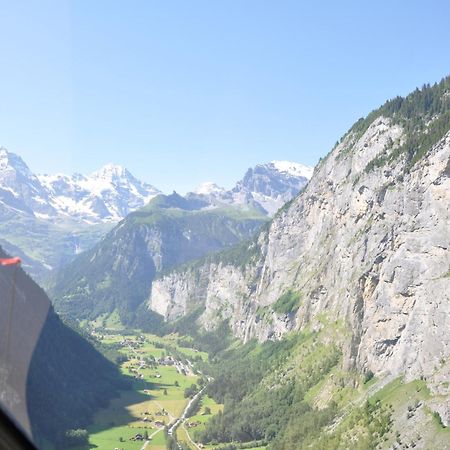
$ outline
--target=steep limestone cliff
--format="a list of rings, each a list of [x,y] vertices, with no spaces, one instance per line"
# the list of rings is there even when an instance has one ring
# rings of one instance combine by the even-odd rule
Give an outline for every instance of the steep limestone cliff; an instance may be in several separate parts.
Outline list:
[[[154,281],[148,305],[169,320],[185,315],[200,305],[206,307],[199,321],[208,330],[227,318],[234,334],[245,341],[255,337],[260,341],[280,337],[288,331],[307,327],[321,328],[323,316],[346,323],[351,335],[344,349],[344,366],[383,375],[404,373],[408,379],[448,374],[450,350],[450,159],[450,139],[448,115],[423,115],[412,125],[413,119],[390,113],[390,105],[370,115],[364,122],[358,122],[324,160],[319,163],[308,186],[299,196],[276,215],[271,224],[250,246],[251,256],[237,262],[226,257],[210,259],[170,273]],[[448,92],[442,95],[442,87],[439,98],[448,106]]]
[[[257,211],[240,209],[234,207],[207,209],[201,209],[194,201],[189,201],[175,193],[169,196],[159,196],[154,199],[144,208],[131,214],[121,222],[94,248],[78,256],[73,262],[56,274],[50,285],[50,291],[57,311],[76,319],[95,318],[103,314],[109,314],[117,310],[125,323],[134,319],[135,312],[146,299],[154,276],[181,264],[230,247],[242,240],[249,239],[267,219]]]

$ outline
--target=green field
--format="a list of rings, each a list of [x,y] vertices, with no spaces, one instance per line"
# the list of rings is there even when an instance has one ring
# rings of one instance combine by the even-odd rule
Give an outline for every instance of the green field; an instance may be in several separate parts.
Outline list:
[[[171,357],[191,360],[206,359],[207,355],[191,348],[180,347],[177,343],[178,336],[170,335],[163,338],[149,334],[138,333],[132,334],[128,331],[122,335],[119,331],[109,329],[107,334],[95,333],[96,337],[105,345],[112,345],[118,348],[119,353],[129,358],[120,365],[121,372],[132,381],[132,390],[122,391],[119,397],[111,401],[108,407],[99,411],[95,416],[93,424],[88,428],[89,438],[89,445],[76,450],[96,449],[101,450],[132,450],[141,449],[146,441],[133,440],[137,434],[150,437],[145,449],[154,450],[166,449],[166,440],[164,428],[177,418],[181,416],[188,402],[184,395],[185,389],[198,382],[199,376],[194,374],[192,369],[185,365],[186,374],[180,373],[174,365],[159,364],[159,359]],[[221,408],[211,399],[206,397],[201,401],[210,408],[213,414]],[[213,415],[199,415],[202,423]],[[185,434],[183,440],[189,441]]]

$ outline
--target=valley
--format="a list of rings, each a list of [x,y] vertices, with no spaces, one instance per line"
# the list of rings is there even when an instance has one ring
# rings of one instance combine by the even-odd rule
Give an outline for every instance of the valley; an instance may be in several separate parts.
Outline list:
[[[108,408],[99,411],[94,417],[93,424],[88,428],[89,438],[89,446],[101,449],[119,448],[125,450],[131,450],[144,448],[165,450],[169,436],[173,433],[170,429],[183,415],[189,404],[197,399],[201,402],[197,409],[208,407],[212,413],[218,412],[221,407],[208,397],[199,398],[200,387],[205,380],[194,367],[195,362],[206,360],[207,354],[177,345],[177,336],[172,335],[162,338],[152,334],[106,329],[101,331],[97,328],[94,333],[103,345],[115,349],[122,355],[120,368],[124,376],[132,378],[132,389],[120,392],[120,397],[112,400]],[[186,424],[182,422],[174,434],[179,435],[179,442],[188,444],[187,440],[191,439],[188,433]],[[207,416],[201,416],[203,422]],[[184,392],[191,390],[187,396]]]
[[[18,156],[0,149],[0,219],[0,243],[24,260],[24,269],[39,277],[45,273],[45,292],[20,268],[6,268],[0,275],[0,284],[11,300],[2,302],[4,327],[15,331],[14,343],[21,349],[24,331],[32,330],[23,356],[6,350],[6,358],[21,358],[22,378],[15,379],[8,360],[3,369],[10,409],[23,423],[41,450],[166,450],[300,450],[359,450],[450,449],[450,202],[450,81],[450,76],[402,97],[395,97],[356,122],[314,169],[280,160],[252,168],[228,191],[210,182],[184,195],[158,193],[149,185],[132,201],[130,196],[141,184],[124,169],[111,165],[87,178],[35,177]],[[111,208],[92,223],[74,226],[61,218],[77,212],[93,196]],[[77,196],[85,188],[74,209],[64,210],[66,191]],[[23,403],[15,401],[19,387]]]
[[[120,365],[123,375],[133,378],[131,391],[122,391],[119,398],[113,400],[107,409],[99,411],[95,416],[93,426],[88,428],[90,445],[99,449],[108,449],[116,447],[126,450],[146,448],[151,449],[165,449],[167,441],[167,429],[181,416],[190,399],[185,397],[185,390],[199,383],[201,377],[193,372],[193,368],[188,358],[205,358],[205,354],[197,353],[192,350],[178,347],[174,336],[163,338],[147,334],[134,334],[128,331],[125,335],[111,333],[100,338],[103,344],[117,348],[125,361]],[[187,358],[182,361],[172,356],[168,348],[175,350],[178,357]]]
[[[87,429],[88,444],[69,448],[73,450],[86,450],[90,449],[107,450],[114,448],[125,450],[205,449],[218,449],[227,448],[220,444],[202,444],[196,440],[196,433],[204,431],[209,420],[223,411],[223,405],[218,403],[205,392],[212,379],[208,375],[203,375],[200,369],[208,366],[208,353],[187,346],[188,340],[175,334],[160,336],[135,330],[124,330],[117,321],[117,315],[104,316],[89,324],[85,321],[84,326],[89,328],[91,333],[104,347],[117,352],[120,371],[124,377],[131,380],[131,389],[120,391],[117,398],[112,399],[108,407],[100,410],[94,415],[92,423]],[[237,447],[252,450],[261,450],[266,447],[256,447],[247,445]]]
[[[2,2],[0,145],[0,450],[450,450],[450,84],[448,36],[449,2],[323,2],[184,2],[100,2],[67,0],[62,2]]]
[[[443,425],[433,408],[439,398],[435,393],[437,386],[433,380],[406,381],[403,376],[359,374],[341,370],[342,356],[339,350],[349,333],[343,324],[323,319],[324,329],[320,331],[307,330],[300,335],[290,334],[280,341],[261,344],[251,341],[243,346],[228,338],[222,340],[221,348],[211,359],[211,354],[195,349],[195,342],[190,336],[172,333],[162,336],[122,328],[117,320],[117,313],[84,325],[103,346],[119,355],[117,362],[124,377],[132,379],[131,389],[124,390],[105,408],[98,411],[87,429],[88,444],[71,448],[75,450],[99,449],[142,450],[210,449],[225,450],[294,448],[297,441],[315,449],[344,449],[351,435],[356,449],[407,448],[430,448],[449,449],[450,430]],[[295,413],[283,407],[293,401],[298,402]],[[267,420],[272,426],[265,429]]]

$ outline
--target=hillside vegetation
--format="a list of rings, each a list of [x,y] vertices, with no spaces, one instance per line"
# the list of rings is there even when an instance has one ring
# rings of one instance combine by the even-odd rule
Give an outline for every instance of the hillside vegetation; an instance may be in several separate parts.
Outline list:
[[[161,273],[186,262],[229,247],[252,236],[267,219],[255,210],[230,207],[205,210],[199,208],[198,201],[189,201],[175,193],[169,196],[158,196],[145,207],[131,214],[108,234],[104,239],[91,250],[78,256],[75,261],[60,271],[50,284],[50,291],[58,311],[72,319],[93,319],[104,313],[110,314],[117,310],[123,322],[129,324],[139,319],[137,315],[138,308],[148,298],[153,278]]]

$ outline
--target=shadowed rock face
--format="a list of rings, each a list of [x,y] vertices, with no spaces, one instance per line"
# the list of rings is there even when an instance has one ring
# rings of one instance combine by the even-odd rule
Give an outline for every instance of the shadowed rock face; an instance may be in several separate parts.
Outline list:
[[[450,134],[445,135],[410,171],[406,170],[407,161],[403,156],[368,170],[368,164],[383,153],[392,142],[402,143],[405,135],[404,128],[383,116],[375,119],[362,135],[351,132],[317,167],[311,180],[300,196],[287,208],[275,216],[268,231],[258,237],[259,254],[243,266],[217,261],[171,273],[154,282],[148,305],[170,320],[188,313],[196,305],[203,304],[206,308],[200,320],[205,328],[212,328],[224,319],[229,319],[234,334],[245,341],[255,336],[260,340],[279,338],[289,330],[322,326],[320,319],[325,314],[330,320],[343,320],[349,328],[348,344],[344,349],[344,367],[371,371],[380,375],[385,372],[404,373],[410,378],[431,375],[437,367],[445,371],[450,350],[450,206],[450,180],[448,173],[450,154]],[[302,294],[298,309],[284,314],[274,312],[272,307],[288,289]]]
[[[51,303],[44,291],[19,268],[0,266],[0,406],[8,412],[33,440],[39,444],[44,439],[57,445],[58,440],[67,429],[86,426],[95,410],[105,405],[123,383],[119,379],[116,368],[79,335],[62,323],[51,307]],[[15,295],[12,294],[14,275],[16,279]],[[0,259],[7,256],[0,248]]]

